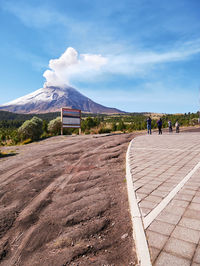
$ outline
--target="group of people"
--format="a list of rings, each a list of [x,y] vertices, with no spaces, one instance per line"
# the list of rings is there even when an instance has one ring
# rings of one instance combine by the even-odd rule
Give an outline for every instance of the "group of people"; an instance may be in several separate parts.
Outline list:
[[[150,117],[148,117],[147,122],[147,130],[148,134],[151,134],[151,123],[152,121]],[[157,122],[158,129],[158,133],[161,134],[162,134],[162,119],[160,118]],[[168,121],[169,132],[173,132],[173,129],[171,120]],[[176,129],[176,133],[179,133],[179,129],[180,125],[178,121],[176,121],[175,125]]]

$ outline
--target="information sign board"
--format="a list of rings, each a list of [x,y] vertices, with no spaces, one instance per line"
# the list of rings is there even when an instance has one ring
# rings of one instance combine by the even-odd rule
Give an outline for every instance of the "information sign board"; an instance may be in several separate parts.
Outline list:
[[[62,126],[61,133],[63,133],[63,128],[80,128],[81,126],[81,110],[76,109],[62,108],[61,111],[61,118]]]

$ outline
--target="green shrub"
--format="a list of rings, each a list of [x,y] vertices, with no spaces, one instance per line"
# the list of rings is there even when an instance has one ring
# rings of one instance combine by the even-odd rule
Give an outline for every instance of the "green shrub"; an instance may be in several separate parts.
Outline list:
[[[61,119],[62,118],[58,117],[57,118],[50,121],[48,125],[48,131],[53,134],[57,135],[60,134],[61,130]]]
[[[43,122],[40,118],[34,117],[30,120],[25,121],[22,125],[18,130],[19,135],[21,139],[22,140],[31,139],[32,141],[37,140],[38,140],[43,132],[42,128],[43,124]]]
[[[88,131],[92,128],[99,126],[100,122],[100,119],[98,118],[94,118],[88,117],[84,120],[82,120],[81,125],[81,129],[83,132]]]
[[[43,127],[42,125],[43,131],[44,133],[48,133],[48,124],[46,120],[43,120]]]
[[[127,128],[128,128],[128,131],[129,133],[135,130],[136,128],[133,122],[130,124],[129,124]]]
[[[4,133],[2,133],[0,137],[1,139],[1,141],[6,141],[6,134]]]
[[[111,129],[109,128],[103,127],[99,129],[98,132],[100,134],[106,133],[110,133],[111,131]]]
[[[113,122],[112,125],[112,131],[116,131],[117,130],[117,126],[115,122]]]
[[[117,126],[117,130],[122,131],[124,131],[126,128],[126,126],[122,120],[120,120],[118,125]]]

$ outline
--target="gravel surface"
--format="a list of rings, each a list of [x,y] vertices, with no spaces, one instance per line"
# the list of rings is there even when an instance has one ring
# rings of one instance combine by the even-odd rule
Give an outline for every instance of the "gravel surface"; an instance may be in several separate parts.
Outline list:
[[[0,159],[0,265],[10,266],[15,265],[40,265],[44,266],[75,265],[136,265],[135,249],[132,237],[131,221],[128,206],[125,173],[125,155],[129,141],[135,136],[131,134],[119,134],[121,135],[60,136],[24,146],[7,147],[2,149],[13,151],[16,155]]]

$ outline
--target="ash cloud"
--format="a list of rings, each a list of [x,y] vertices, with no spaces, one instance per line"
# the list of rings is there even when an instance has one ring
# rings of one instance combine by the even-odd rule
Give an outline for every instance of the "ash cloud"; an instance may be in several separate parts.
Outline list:
[[[107,64],[107,59],[101,55],[91,54],[79,54],[74,48],[70,47],[57,59],[51,59],[49,62],[49,69],[44,72],[43,75],[46,79],[44,86],[57,86],[62,87],[69,86],[71,82],[76,81],[88,80],[95,77],[97,75],[102,71],[102,67]]]

